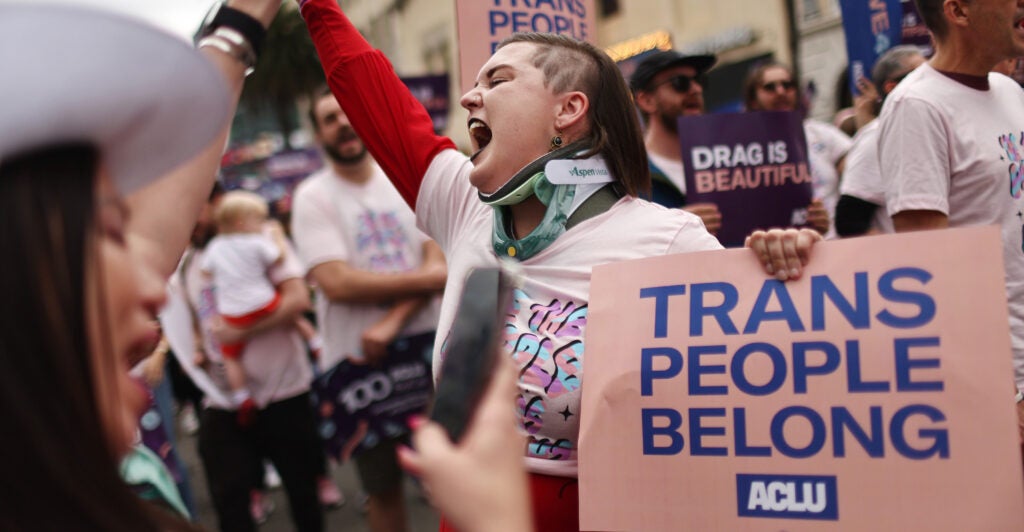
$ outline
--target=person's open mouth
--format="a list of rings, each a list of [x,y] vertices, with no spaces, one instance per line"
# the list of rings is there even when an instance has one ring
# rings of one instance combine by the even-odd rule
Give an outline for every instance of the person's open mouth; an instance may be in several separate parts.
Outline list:
[[[476,145],[476,150],[470,158],[473,162],[489,144],[492,139],[492,133],[488,126],[481,120],[473,118],[468,121],[468,127],[470,135]]]

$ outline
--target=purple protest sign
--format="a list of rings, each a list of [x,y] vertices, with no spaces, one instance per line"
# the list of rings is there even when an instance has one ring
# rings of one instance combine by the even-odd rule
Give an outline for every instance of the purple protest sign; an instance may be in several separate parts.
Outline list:
[[[433,123],[435,132],[441,133],[447,126],[450,107],[449,98],[449,76],[445,74],[415,77],[406,77],[400,78],[413,95],[426,109]]]
[[[721,114],[680,117],[678,122],[686,177],[687,204],[708,202],[716,204],[722,216],[722,224],[717,236],[725,247],[741,246],[746,236],[754,229],[806,225],[807,207],[812,200],[812,178],[808,167],[807,144],[800,115],[796,112],[751,112],[735,114]]]
[[[381,366],[356,364],[346,359],[318,377],[313,384],[313,391],[318,405],[319,431],[328,453],[342,462],[363,451],[374,447],[384,439],[399,437],[408,432],[407,421],[410,415],[423,413],[429,403],[433,389],[432,375],[430,362],[435,334],[430,332],[399,339],[388,347],[388,356]]]

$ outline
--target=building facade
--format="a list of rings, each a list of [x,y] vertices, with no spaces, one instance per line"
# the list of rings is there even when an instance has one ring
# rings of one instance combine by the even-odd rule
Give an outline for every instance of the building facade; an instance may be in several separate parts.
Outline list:
[[[802,86],[811,88],[812,96],[810,113],[813,117],[830,122],[838,108],[837,91],[841,76],[847,66],[846,42],[838,0],[799,0],[796,4],[796,17],[799,36],[799,61]]]
[[[687,53],[714,53],[720,57],[706,95],[710,110],[736,110],[740,86],[748,68],[757,62],[771,59],[794,64],[794,38],[799,40],[796,57],[803,84],[813,86],[815,99],[811,114],[828,119],[835,112],[834,97],[836,81],[846,62],[845,46],[837,0],[633,0],[594,0],[597,13],[597,44],[607,49],[653,35],[668,36],[671,46]],[[464,113],[459,104],[455,0],[339,0],[343,9],[373,45],[386,53],[401,77],[449,73],[451,77],[449,100],[451,107],[449,125],[443,132],[452,137],[460,147],[469,148]]]

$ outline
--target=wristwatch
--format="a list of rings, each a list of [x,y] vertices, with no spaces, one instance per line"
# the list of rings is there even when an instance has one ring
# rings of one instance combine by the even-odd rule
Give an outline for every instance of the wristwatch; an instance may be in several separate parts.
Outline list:
[[[247,40],[257,58],[260,54],[265,36],[267,31],[258,20],[244,12],[227,6],[225,0],[214,4],[204,19],[202,24],[194,37],[194,42],[197,46],[199,41],[213,34],[218,27],[227,27],[238,33]]]

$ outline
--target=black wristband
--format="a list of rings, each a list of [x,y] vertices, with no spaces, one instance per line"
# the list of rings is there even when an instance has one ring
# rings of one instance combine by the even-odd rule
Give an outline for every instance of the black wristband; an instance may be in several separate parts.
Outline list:
[[[257,57],[259,57],[262,49],[262,45],[266,34],[266,30],[258,20],[244,12],[230,7],[226,5],[221,5],[215,17],[208,27],[210,33],[218,27],[223,26],[236,30],[249,41]]]

